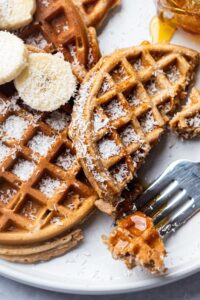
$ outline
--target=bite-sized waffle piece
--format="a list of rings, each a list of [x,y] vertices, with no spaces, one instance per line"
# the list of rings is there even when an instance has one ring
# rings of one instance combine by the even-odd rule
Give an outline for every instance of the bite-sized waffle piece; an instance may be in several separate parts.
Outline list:
[[[0,245],[4,246],[13,245],[22,247],[51,240],[51,239],[70,232],[73,228],[78,226],[92,211],[94,207],[94,203],[97,197],[84,175],[82,170],[76,158],[76,154],[71,142],[68,138],[68,126],[70,121],[71,109],[69,105],[51,113],[38,113],[30,109],[22,104],[15,93],[14,86],[10,85],[0,87],[1,92],[0,97]],[[69,242],[67,247],[70,247]]]
[[[115,206],[117,198],[130,180],[135,176],[136,172],[144,161],[152,146],[156,143],[163,132],[166,124],[177,105],[185,95],[185,91],[193,76],[194,70],[199,62],[199,56],[198,52],[178,46],[165,44],[157,45],[144,44],[140,46],[116,51],[113,55],[103,58],[99,62],[87,76],[80,89],[74,108],[72,122],[70,128],[70,135],[74,141],[77,154],[86,175],[101,199]]]
[[[193,88],[190,95],[189,99],[187,103],[182,109],[179,113],[178,112],[170,122],[170,126],[173,131],[179,135],[186,139],[189,139],[200,135],[200,90]]]
[[[54,53],[58,51],[62,52],[66,60],[72,63],[74,73],[80,81],[84,78],[86,71],[96,64],[100,57],[100,53],[95,29],[91,27],[89,28],[86,27],[82,18],[77,9],[71,0],[51,0],[45,1],[41,0],[37,0],[37,10],[32,23],[26,27],[22,28],[15,33],[24,40],[26,44],[29,44],[44,50],[47,52]]]
[[[166,271],[166,269],[164,266],[164,258],[166,255],[165,247],[163,242],[158,232],[153,223],[152,219],[146,216],[142,212],[137,212],[128,216],[118,221],[116,226],[110,234],[109,238],[103,237],[104,240],[112,254],[114,259],[120,259],[125,262],[126,266],[131,269],[137,265],[141,266],[148,269],[152,273],[162,273]]]
[[[102,24],[103,21],[111,10],[117,6],[121,4],[121,0],[73,0],[73,1],[80,11],[87,26],[92,26],[97,27]]]

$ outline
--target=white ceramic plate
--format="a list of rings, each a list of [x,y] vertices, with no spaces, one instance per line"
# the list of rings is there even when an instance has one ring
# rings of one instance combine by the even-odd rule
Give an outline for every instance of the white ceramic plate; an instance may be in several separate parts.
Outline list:
[[[77,249],[64,256],[46,263],[34,265],[24,265],[9,263],[4,261],[0,261],[0,273],[2,275],[24,283],[42,288],[69,293],[86,294],[97,294],[120,293],[142,290],[165,284],[182,278],[200,270],[200,223],[200,217],[197,215],[167,241],[167,246],[168,256],[165,262],[170,271],[167,276],[159,278],[154,277],[137,268],[128,272],[122,262],[114,261],[101,240],[101,235],[110,232],[112,224],[111,218],[99,213],[95,213],[85,225],[85,240]],[[125,47],[138,44],[145,40],[149,39],[149,23],[155,12],[153,0],[122,0],[123,3],[122,8],[115,12],[106,25],[100,37],[100,43],[103,54],[112,52],[117,48]],[[143,169],[142,177],[149,182],[159,175],[167,166],[171,162],[177,159],[183,158],[200,161],[199,152],[200,142],[196,141],[186,142],[183,143],[171,135],[166,135],[160,144],[151,154],[146,165]],[[174,42],[200,50],[200,45],[185,34],[178,31],[174,38]],[[200,83],[196,85],[200,87]]]

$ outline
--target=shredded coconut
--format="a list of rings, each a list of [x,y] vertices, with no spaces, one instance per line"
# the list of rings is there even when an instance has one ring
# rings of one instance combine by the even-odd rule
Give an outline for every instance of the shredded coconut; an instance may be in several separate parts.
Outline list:
[[[69,149],[65,149],[67,150],[59,156],[58,157],[56,160],[55,164],[61,167],[65,170],[67,171],[72,166],[76,159],[76,156],[71,153]]]
[[[104,118],[99,115],[98,113],[94,113],[94,131],[97,132],[101,129],[107,127],[109,120],[107,117]]]
[[[33,206],[33,204],[31,200],[28,200],[27,202],[26,200],[25,207],[24,206],[21,212],[21,214],[32,221],[36,220],[36,217],[38,212],[37,208]]]
[[[50,6],[49,5],[49,0],[41,0],[41,4],[45,6],[46,7]]]
[[[191,127],[196,128],[200,127],[200,113],[199,113],[194,116],[195,117],[189,118],[187,120],[187,124]]]
[[[109,83],[109,79],[107,75],[103,81],[102,85],[100,89],[98,97],[99,96],[101,96],[107,92],[110,91],[111,87],[112,88],[113,85],[110,81]]]
[[[11,171],[16,175],[23,181],[27,181],[30,178],[34,171],[36,167],[35,163],[33,162],[22,159],[19,159]]]
[[[48,116],[45,121],[47,124],[55,130],[60,131],[64,130],[69,124],[71,119],[70,116],[65,113],[59,112],[60,111],[55,111],[48,115]]]
[[[149,81],[146,85],[147,92],[148,92],[150,96],[154,96],[158,91],[155,80],[153,79]]]
[[[0,202],[2,202],[4,204],[8,204],[9,202],[17,192],[16,190],[12,188],[8,188],[8,190],[7,188],[5,192],[5,190],[0,190]]]
[[[114,177],[116,181],[120,183],[124,181],[127,177],[128,175],[129,177],[130,173],[128,169],[128,167],[126,163],[121,163],[117,165],[111,170],[111,173],[113,177]]]
[[[143,102],[142,100],[138,98],[135,92],[132,93],[131,93],[127,96],[127,100],[131,106],[135,106],[135,107],[139,105]]]
[[[54,179],[51,177],[47,175],[46,176],[42,178],[38,185],[39,190],[43,193],[48,197],[52,197],[55,191],[61,184],[61,183],[58,179]]]
[[[170,66],[170,67],[166,72],[167,77],[169,81],[173,83],[177,82],[180,78],[180,73],[176,66],[174,65],[172,66]]]
[[[3,122],[2,128],[3,132],[8,136],[3,138],[5,138],[5,139],[9,138],[13,138],[17,140],[20,140],[22,137],[25,131],[29,125],[29,122],[26,120],[20,117],[14,115],[10,115],[6,120],[4,124]]]
[[[133,66],[136,71],[139,71],[145,68],[143,67],[141,58],[140,58],[138,59],[134,62]]]
[[[3,162],[5,158],[9,156],[11,151],[10,150],[9,148],[0,141],[0,163],[1,163]]]
[[[63,223],[60,217],[58,216],[56,216],[52,218],[50,222],[50,224],[55,225],[62,226],[63,224]]]
[[[3,100],[5,99],[0,98],[0,109],[1,115],[6,115],[7,112],[12,111],[19,111],[20,109],[19,105],[17,105],[17,101],[19,98],[19,96],[17,95],[12,96],[8,101]]]
[[[108,159],[108,158],[119,154],[120,150],[120,148],[115,142],[115,141],[108,139],[104,138],[106,139],[101,140],[98,145],[99,147],[99,151],[103,159]]]
[[[144,133],[146,133],[150,132],[157,127],[157,122],[155,120],[153,115],[151,111],[149,111],[145,116],[140,119],[140,123]]]
[[[125,146],[130,145],[130,144],[135,142],[136,143],[141,143],[143,142],[141,138],[135,131],[132,127],[131,125],[128,125],[121,133],[120,135]]]
[[[26,38],[26,44],[28,44],[36,47],[40,49],[43,49],[47,47],[48,43],[44,37],[41,32],[37,32],[39,33],[30,36]]]
[[[142,150],[144,149],[138,149],[132,156],[132,160],[134,167],[138,167],[137,166],[140,162],[144,160],[145,156],[146,156],[145,151]]]
[[[34,151],[38,153],[42,156],[46,156],[50,148],[55,141],[55,137],[53,135],[52,137],[48,136],[43,134],[45,133],[39,132],[28,142],[28,147],[29,147]]]
[[[104,107],[106,113],[107,113],[111,120],[115,120],[121,118],[121,117],[125,117],[127,114],[123,107],[117,99],[116,100],[112,100],[109,104]]]

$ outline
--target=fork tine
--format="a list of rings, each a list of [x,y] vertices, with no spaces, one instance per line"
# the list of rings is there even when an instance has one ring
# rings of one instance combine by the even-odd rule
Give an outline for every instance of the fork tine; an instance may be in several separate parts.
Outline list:
[[[174,181],[160,194],[160,196],[154,199],[156,200],[151,199],[154,201],[152,202],[150,202],[148,206],[147,206],[143,209],[142,210],[146,215],[150,215],[154,212],[158,210],[159,208],[160,207],[166,203],[178,190],[179,189],[178,182]]]
[[[158,225],[158,228],[161,236],[164,237],[172,232],[173,232],[190,219],[193,215],[199,211],[199,207],[195,207],[194,199],[190,199],[186,204],[181,207],[183,208],[179,208],[177,212],[175,212],[168,217],[166,222],[159,227],[159,223]]]
[[[189,198],[189,197],[186,192],[186,190],[183,190],[177,194],[160,212],[153,217],[153,220],[155,225],[159,223],[160,222],[176,209],[176,208],[180,206],[180,204],[186,203],[186,202]]]

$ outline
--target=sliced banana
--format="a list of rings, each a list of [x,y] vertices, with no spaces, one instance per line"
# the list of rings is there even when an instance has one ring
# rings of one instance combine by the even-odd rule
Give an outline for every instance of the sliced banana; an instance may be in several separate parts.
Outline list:
[[[36,10],[36,0],[0,0],[0,29],[9,30],[13,30],[18,29],[29,24],[32,20],[34,14]]]
[[[57,109],[61,106],[68,102],[71,97],[76,89],[76,79],[72,72],[70,63],[64,61],[61,57],[45,53],[30,53],[28,60],[28,66],[20,75],[15,81],[15,86],[18,92],[21,99],[28,105],[32,108],[41,111],[52,111]]]
[[[20,39],[16,36],[8,32],[0,31],[0,85],[11,81],[15,79],[23,70],[27,65],[28,53],[28,52],[25,45],[21,39]]]

